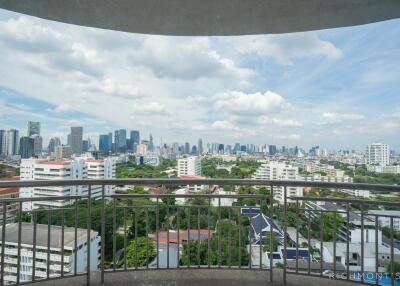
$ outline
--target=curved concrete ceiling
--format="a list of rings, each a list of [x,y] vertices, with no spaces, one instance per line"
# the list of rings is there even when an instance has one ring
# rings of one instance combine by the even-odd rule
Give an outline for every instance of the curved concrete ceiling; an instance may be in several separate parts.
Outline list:
[[[22,13],[46,19],[79,25],[115,30],[138,33],[170,35],[234,35],[284,33],[357,25],[391,19],[400,17],[400,0],[0,0],[0,8]]]

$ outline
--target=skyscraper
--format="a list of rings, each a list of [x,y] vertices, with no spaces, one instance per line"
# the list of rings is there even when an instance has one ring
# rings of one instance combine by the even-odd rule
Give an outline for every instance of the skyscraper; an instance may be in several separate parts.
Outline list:
[[[277,150],[276,145],[270,145],[268,146],[269,150],[268,148],[269,152],[269,155],[272,156],[276,154],[277,152]]]
[[[38,135],[40,135],[40,122],[36,122],[30,121],[28,123],[28,129],[27,136]]]
[[[9,156],[16,155],[19,153],[19,131],[15,129],[9,129],[11,130],[7,130],[6,134],[5,143],[5,155]]]
[[[109,152],[111,147],[110,144],[109,135],[100,135],[99,138],[99,150],[105,153],[107,153]]]
[[[126,130],[124,129],[118,129],[120,130],[115,130],[114,138],[115,142],[115,151],[123,153],[126,151]]]
[[[78,155],[82,154],[82,149],[83,145],[82,141],[83,133],[83,127],[71,127],[70,140],[70,146],[73,154]]]
[[[56,151],[55,150],[56,147],[61,145],[61,143],[60,138],[56,137],[54,137],[50,139],[48,147],[48,152],[52,153]]]
[[[186,142],[184,146],[184,154],[189,154],[190,152],[190,146],[189,142]]]
[[[198,140],[198,154],[201,155],[204,153],[203,147],[203,143],[201,138],[199,139]]]
[[[152,151],[150,152],[154,151],[154,146],[153,137],[150,133],[149,140],[149,151]]]
[[[32,157],[34,154],[34,139],[31,137],[25,136],[20,138],[20,154],[22,159],[24,159]]]
[[[6,147],[6,131],[4,130],[0,130],[0,156],[3,155],[5,155],[6,150],[5,145]]]
[[[41,155],[42,149],[42,145],[43,141],[41,136],[37,134],[33,134],[35,135],[29,136],[33,139],[34,143],[34,154],[37,155]]]
[[[389,165],[389,163],[390,149],[388,144],[376,143],[367,146],[366,151],[366,163],[369,165],[377,165],[384,166]]]

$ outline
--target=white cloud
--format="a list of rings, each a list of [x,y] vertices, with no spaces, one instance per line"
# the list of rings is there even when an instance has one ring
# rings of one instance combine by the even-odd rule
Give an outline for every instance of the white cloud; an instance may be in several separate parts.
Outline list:
[[[218,120],[214,122],[211,127],[214,129],[221,130],[231,130],[235,129],[234,125],[230,122],[225,120]]]
[[[64,113],[73,111],[72,107],[70,107],[72,106],[66,103],[62,103],[58,105],[53,109],[51,109],[49,110],[57,113]]]
[[[299,127],[303,126],[303,123],[297,120],[289,119],[270,118],[266,116],[260,116],[259,118],[258,116],[257,123],[259,123],[261,125],[272,125],[280,127]]]
[[[325,40],[321,40],[315,32],[308,32],[306,33],[297,33],[282,35],[262,35],[238,37],[233,39],[233,46],[239,53],[246,54],[256,54],[261,57],[270,57],[275,59],[278,63],[287,64],[292,63],[292,60],[297,58],[312,57],[316,57],[320,56],[332,59],[336,59],[341,58],[343,54],[341,50],[333,45],[331,42]]]
[[[347,113],[329,112],[324,112],[322,115],[324,121],[320,123],[323,124],[340,123],[344,122],[351,121],[363,120],[365,118],[364,115],[359,114],[355,113]]]
[[[301,135],[297,134],[289,134],[287,135],[277,135],[273,137],[276,139],[285,140],[296,141],[301,139]]]
[[[239,91],[232,91],[230,92],[221,93],[216,95],[214,104],[217,109],[228,112],[241,115],[252,115],[279,111],[287,106],[283,97],[276,93],[270,91],[266,91],[265,93],[258,92],[254,93],[246,93]]]

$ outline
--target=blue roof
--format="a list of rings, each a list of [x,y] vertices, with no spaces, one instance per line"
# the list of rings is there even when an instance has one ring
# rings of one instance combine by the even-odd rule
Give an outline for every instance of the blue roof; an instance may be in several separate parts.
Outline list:
[[[285,258],[290,259],[296,259],[296,249],[294,248],[288,248],[286,249],[287,257]],[[298,250],[298,258],[307,258],[309,257],[309,253],[308,249],[300,248]],[[284,249],[281,249],[281,251],[284,258]]]
[[[250,223],[252,227],[250,233],[250,237],[255,239],[255,235],[259,236],[262,231],[262,236],[264,236],[267,234],[265,233],[270,231],[270,219],[263,214],[261,219],[259,213],[255,216],[251,217],[250,222]],[[279,233],[282,237],[283,235],[283,231],[277,226],[273,220],[272,221],[272,229],[273,231]]]
[[[260,208],[259,207],[255,207],[249,208],[251,207],[247,207],[245,208],[241,208],[241,214],[244,215],[253,216],[259,214],[260,210]]]

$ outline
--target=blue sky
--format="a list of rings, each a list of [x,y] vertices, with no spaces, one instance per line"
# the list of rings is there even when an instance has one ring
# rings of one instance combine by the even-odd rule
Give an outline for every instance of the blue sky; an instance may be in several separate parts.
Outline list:
[[[151,132],[157,142],[194,142],[200,137],[206,142],[271,144],[308,147],[318,145],[331,149],[351,148],[363,149],[367,143],[382,142],[390,144],[393,149],[400,150],[400,19],[360,26],[292,34],[228,37],[172,37],[131,34],[63,24],[0,10],[0,129],[17,128],[25,133],[27,120],[38,120],[42,122],[43,135],[47,141],[51,136],[59,136],[65,141],[70,126],[84,126],[85,136],[96,141],[99,134],[119,128],[138,129],[146,138]]]

